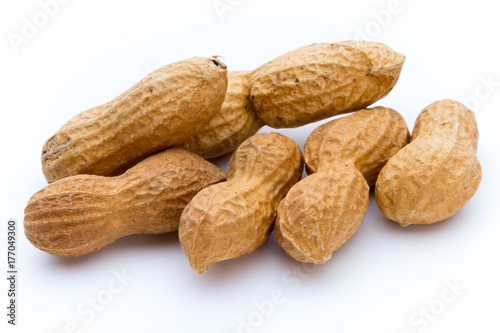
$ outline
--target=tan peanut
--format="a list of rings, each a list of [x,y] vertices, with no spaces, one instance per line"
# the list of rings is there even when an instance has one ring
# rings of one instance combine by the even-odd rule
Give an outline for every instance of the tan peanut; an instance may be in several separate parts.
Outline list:
[[[207,186],[226,179],[226,173],[191,152],[179,149],[170,149],[152,156],[142,161],[120,176],[112,177],[89,175],[80,175],[64,178],[47,186],[31,197],[25,210],[24,226],[26,237],[36,247],[51,254],[62,256],[78,256],[98,250],[119,238],[133,234],[150,234],[165,233],[177,230],[181,214],[184,208],[197,192]]]
[[[80,174],[111,175],[122,172],[142,159],[156,152],[182,143],[204,127],[219,111],[223,103],[227,86],[226,66],[214,58],[193,58],[168,65],[150,74],[125,93],[108,103],[83,112],[72,119],[61,128],[45,143],[42,153],[42,168],[48,183],[68,176]]]
[[[411,143],[390,159],[379,175],[375,188],[375,194],[378,206],[384,216],[404,226],[412,224],[430,224],[444,220],[454,215],[469,201],[476,191],[480,183],[482,174],[480,165],[475,155],[478,141],[478,131],[474,113],[463,104],[450,100],[443,100],[434,103],[424,109],[420,114],[415,124]]]
[[[330,44],[324,43],[305,46],[280,56],[258,68],[251,74],[250,99],[255,110],[264,123],[275,128],[296,127],[339,114],[363,109],[384,97],[390,92],[398,80],[405,58],[384,44],[372,42],[348,41]]]
[[[368,207],[369,185],[373,185],[379,172],[388,159],[409,142],[409,133],[405,122],[401,115],[392,109],[381,107],[359,111],[346,117],[334,120],[319,127],[311,133],[305,144],[305,153],[306,169],[310,175],[293,186],[279,206],[274,233],[279,243],[288,254],[299,261],[320,264],[329,260],[333,252],[341,246],[352,236],[362,223]]]
[[[199,131],[192,137],[185,141],[180,147],[193,152],[205,158],[214,158],[232,152],[245,140],[256,133],[263,125],[262,121],[258,119],[249,102],[249,86],[248,79],[251,72],[245,71],[230,72],[228,74],[228,86],[224,102],[219,112],[204,128]]]
[[[337,114],[357,110],[370,105],[387,94],[397,82],[405,57],[396,53],[386,46],[379,43],[350,41],[336,44],[316,44],[304,47],[286,54],[258,68],[252,72],[228,72],[228,88],[225,101],[219,113],[197,134],[179,146],[207,158],[217,157],[233,151],[243,141],[255,133],[265,124],[274,127],[296,127]]]
[[[276,133],[254,135],[241,144],[234,153],[230,161],[227,181],[210,186],[199,192],[187,206],[182,215],[179,230],[180,243],[189,260],[194,271],[200,274],[204,273],[212,263],[238,257],[251,252],[263,244],[271,232],[278,204],[292,186],[300,179],[303,167],[302,154],[296,143],[287,137]]]

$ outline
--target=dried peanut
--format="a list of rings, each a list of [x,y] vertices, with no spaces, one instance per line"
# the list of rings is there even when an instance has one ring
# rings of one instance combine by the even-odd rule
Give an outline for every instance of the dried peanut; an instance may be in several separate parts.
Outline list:
[[[220,111],[203,129],[199,131],[191,138],[184,142],[180,147],[196,153],[205,158],[214,158],[232,152],[245,140],[256,133],[263,125],[262,121],[258,119],[249,102],[249,86],[248,79],[250,72],[239,71],[241,72],[228,72],[228,86],[225,99]]]
[[[182,215],[179,228],[180,243],[189,260],[194,271],[200,274],[204,273],[211,264],[250,253],[263,244],[271,232],[278,204],[288,191],[301,177],[303,166],[301,151],[295,142],[287,137],[276,133],[269,134],[257,134],[244,141],[234,153],[230,161],[227,181],[210,186],[199,192],[187,206]]]
[[[316,44],[293,51],[266,64],[252,72],[229,72],[226,99],[220,112],[207,126],[180,146],[207,158],[217,157],[232,151],[247,138],[255,133],[265,124],[275,127],[296,127],[337,114],[356,110],[365,107],[386,95],[392,88],[397,80],[404,61],[404,56],[396,53],[383,44],[369,42],[362,43],[352,41],[334,44]],[[252,83],[252,101],[250,101],[250,79]]]
[[[226,66],[214,58],[194,58],[168,65],[150,74],[129,90],[109,103],[94,108],[77,115],[56,132],[44,145],[42,153],[42,168],[48,183],[68,176],[80,174],[111,175],[119,173],[144,158],[156,152],[182,143],[201,129],[217,114],[223,103],[227,86]]]
[[[384,44],[372,42],[347,41],[333,44],[314,44],[297,49],[274,59],[255,70],[250,80],[250,98],[254,109],[265,124],[275,128],[296,127],[339,114],[363,109],[384,97],[391,91],[398,79],[405,59],[403,55],[397,53]]]
[[[384,216],[404,226],[412,224],[430,224],[444,220],[454,215],[469,201],[476,191],[481,181],[481,167],[475,155],[478,141],[478,131],[474,113],[463,104],[450,100],[443,100],[434,103],[424,109],[420,114],[416,122],[412,138],[412,142],[390,159],[380,173],[375,188],[375,194],[378,206]]]
[[[409,133],[405,122],[401,115],[394,110],[382,107],[362,110],[346,117],[334,120],[319,127],[311,133],[305,144],[305,153],[306,169],[311,175],[294,185],[279,205],[275,228],[275,234],[279,243],[288,254],[299,261],[320,264],[329,260],[333,252],[345,243],[361,225],[368,208],[369,186],[375,182],[377,175],[387,160],[409,142]]]
[[[184,208],[197,192],[209,185],[223,180],[227,177],[224,172],[195,154],[179,149],[170,149],[152,156],[142,161],[120,176],[112,177],[89,175],[79,175],[65,178],[53,183],[36,193],[29,201],[25,210],[24,226],[26,237],[36,247],[51,254],[62,256],[77,256],[96,251],[122,237],[132,234],[148,234],[165,233],[177,230],[181,214]]]

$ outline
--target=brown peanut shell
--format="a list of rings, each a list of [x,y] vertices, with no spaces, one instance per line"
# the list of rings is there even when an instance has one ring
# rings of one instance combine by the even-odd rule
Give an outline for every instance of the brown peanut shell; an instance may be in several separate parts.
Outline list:
[[[425,108],[420,114],[415,124],[411,143],[404,148],[391,158],[380,173],[375,188],[375,194],[378,206],[384,216],[404,226],[415,224],[432,224],[446,219],[454,215],[469,201],[476,191],[480,183],[482,175],[480,163],[475,156],[478,142],[478,130],[474,114],[471,110],[461,103],[450,100],[443,100],[434,103]]]
[[[193,152],[205,158],[213,158],[221,156],[234,151],[242,142],[257,132],[263,125],[262,121],[258,119],[249,102],[249,84],[248,79],[251,72],[245,71],[228,71],[228,86],[224,102],[219,112],[204,128],[199,131],[192,137],[185,141],[180,147]]]
[[[26,237],[36,247],[51,254],[62,256],[78,256],[96,251],[122,237],[133,234],[156,234],[177,231],[181,214],[186,205],[200,190],[209,185],[225,180],[226,176],[225,172],[191,152],[179,149],[172,149],[161,152],[142,161],[120,176],[112,177],[89,175],[79,175],[65,178],[49,185],[32,196],[25,209],[24,226]]]
[[[367,211],[369,196],[369,185],[374,183],[378,173],[389,159],[409,142],[409,133],[405,122],[401,115],[392,109],[381,107],[362,110],[346,117],[334,120],[319,127],[311,133],[305,144],[306,169],[311,175],[294,185],[279,205],[275,228],[275,234],[279,243],[288,254],[299,261],[320,264],[329,260],[333,252],[339,248],[354,234],[361,224]]]
[[[388,94],[392,89],[398,80],[405,58],[384,44],[372,42],[347,41],[333,44],[324,43],[305,46],[278,57],[256,69],[251,76],[250,98],[257,115],[268,125],[275,128],[296,127],[343,113],[360,110],[374,103]]]
[[[200,274],[204,273],[213,263],[238,257],[253,251],[261,245],[270,236],[278,204],[292,186],[300,179],[303,167],[302,154],[296,143],[287,137],[276,133],[254,135],[241,144],[234,153],[230,161],[227,181],[206,188],[196,195],[183,212],[179,228],[180,243],[189,260],[194,271]]]
[[[227,86],[227,67],[215,58],[193,58],[165,66],[153,72],[126,92],[112,101],[79,114],[63,126],[45,143],[42,153],[42,170],[49,183],[68,176],[80,174],[113,175],[125,170],[151,154],[182,143],[204,127],[219,111],[223,103]]]

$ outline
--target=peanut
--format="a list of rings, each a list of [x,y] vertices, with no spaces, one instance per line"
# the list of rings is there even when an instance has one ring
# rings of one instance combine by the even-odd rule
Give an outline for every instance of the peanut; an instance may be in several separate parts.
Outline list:
[[[230,161],[227,181],[210,186],[199,192],[187,206],[182,214],[179,229],[180,244],[188,258],[194,271],[199,274],[204,273],[213,263],[238,257],[253,251],[261,245],[270,236],[278,204],[292,186],[300,179],[303,167],[302,154],[296,143],[287,137],[276,133],[269,134],[257,134],[244,141],[234,153]]]
[[[184,208],[197,192],[209,185],[223,180],[227,177],[224,172],[195,154],[179,149],[171,149],[149,157],[119,176],[109,177],[90,175],[79,175],[65,178],[49,185],[31,197],[25,210],[24,228],[26,236],[33,245],[42,250],[58,256],[77,256],[93,252],[113,242],[118,238],[133,234],[150,234],[165,233],[177,230],[181,214]]]
[[[220,111],[205,128],[179,146],[207,158],[217,157],[233,151],[246,139],[257,132],[259,128],[266,124],[273,127],[296,127],[337,114],[361,109],[383,97],[390,91],[398,79],[405,57],[396,53],[386,46],[379,43],[350,41],[336,44],[316,44],[304,47],[286,54],[264,65],[252,72],[229,72],[226,99]]]
[[[306,171],[311,175],[294,185],[279,206],[274,233],[279,243],[288,254],[299,261],[320,264],[329,260],[334,252],[346,242],[360,226],[367,211],[369,196],[369,185],[373,185],[379,172],[388,159],[409,142],[409,133],[405,122],[401,115],[394,110],[382,107],[362,110],[346,117],[334,120],[319,127],[311,133],[305,144]]]
[[[214,58],[194,58],[168,65],[150,74],[129,90],[111,102],[84,112],[72,119],[61,128],[45,143],[42,153],[42,168],[48,183],[68,176],[80,174],[115,175],[155,152],[180,144],[192,136],[206,125],[216,115],[223,103],[227,86],[226,66]]]
[[[375,193],[377,204],[383,215],[403,226],[414,224],[430,224],[444,220],[454,215],[469,201],[476,191],[480,183],[482,174],[479,162],[475,156],[478,142],[478,130],[474,113],[463,104],[450,100],[443,100],[434,103],[425,108],[420,114],[415,124],[411,143],[390,159],[379,175],[375,188]]]
[[[245,140],[256,133],[263,125],[262,121],[258,119],[249,102],[249,86],[248,79],[250,72],[239,71],[241,72],[228,72],[228,86],[225,99],[220,111],[205,127],[179,146],[195,153],[205,158],[214,158],[232,152]]]
[[[258,116],[266,124],[275,128],[296,127],[339,114],[363,109],[384,97],[390,92],[398,80],[405,58],[404,56],[395,52],[384,44],[372,42],[347,41],[333,44],[322,43],[305,46],[280,56],[253,71],[250,81],[250,100]]]

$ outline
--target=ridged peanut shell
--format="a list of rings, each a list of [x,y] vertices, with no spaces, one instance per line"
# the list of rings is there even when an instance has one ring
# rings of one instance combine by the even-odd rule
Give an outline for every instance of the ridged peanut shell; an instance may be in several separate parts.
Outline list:
[[[405,58],[384,44],[371,42],[346,41],[332,44],[324,43],[305,46],[278,57],[258,68],[252,73],[250,93],[252,105],[258,116],[268,125],[275,128],[296,127],[343,113],[360,110],[374,103],[388,94],[392,89],[398,80]]]
[[[221,156],[234,151],[242,142],[257,132],[263,125],[262,121],[258,119],[249,102],[249,84],[248,80],[250,72],[246,71],[236,71],[234,72],[228,71],[228,86],[224,102],[219,112],[204,128],[199,131],[192,137],[184,142],[180,147],[193,152],[205,158],[213,158]]]
[[[443,100],[434,103],[425,108],[420,114],[415,124],[412,138],[412,142],[390,159],[380,173],[375,188],[375,193],[377,204],[383,215],[403,226],[414,224],[430,224],[444,220],[454,215],[469,201],[476,191],[481,181],[481,167],[475,155],[478,141],[478,130],[474,114],[471,110],[461,103],[450,100]]]
[[[192,58],[165,66],[153,72],[126,92],[112,101],[79,114],[63,126],[45,143],[42,153],[42,170],[49,183],[68,176],[80,174],[113,175],[125,170],[151,154],[184,142],[205,126],[219,111],[223,103],[227,86],[227,75],[226,66],[214,58]]]
[[[378,173],[389,159],[409,142],[409,132],[402,116],[394,110],[382,106],[371,109],[366,109],[322,125],[312,132],[305,144],[306,169],[311,175],[294,185],[280,204],[275,227],[275,234],[279,243],[288,254],[299,261],[321,264],[329,260],[334,252],[344,244],[359,228],[365,216],[368,207],[369,193],[369,185],[374,183]]]
[[[271,233],[278,204],[292,186],[300,179],[303,167],[302,154],[296,143],[287,137],[276,133],[254,135],[241,144],[234,153],[230,161],[227,181],[206,188],[196,195],[183,212],[179,228],[179,234],[181,246],[187,256],[194,271],[200,274],[204,273],[213,263],[238,257],[251,252],[264,243]]]
[[[225,172],[191,152],[179,149],[170,149],[152,156],[142,161],[120,176],[112,177],[89,175],[79,175],[65,178],[49,185],[32,196],[25,209],[24,226],[26,236],[31,243],[39,249],[58,256],[78,256],[96,251],[122,237],[133,234],[156,234],[177,231],[181,214],[188,202],[202,189],[209,185],[225,180],[226,176]]]
[[[332,165],[339,163],[346,165],[354,165],[362,174],[370,186],[375,184],[378,174],[387,161],[410,141],[410,134],[404,118],[395,110],[381,106],[373,108],[361,110],[348,116],[331,121],[318,127],[311,133],[306,142],[304,148],[306,171],[310,174],[323,170],[331,169]]]
[[[276,239],[287,254],[299,261],[303,262],[321,264],[329,260],[334,252],[344,244],[359,228],[366,214],[369,197],[369,188],[362,174],[351,165],[346,167],[341,165],[329,171],[312,174],[305,178],[292,187],[279,206],[275,229]]]

